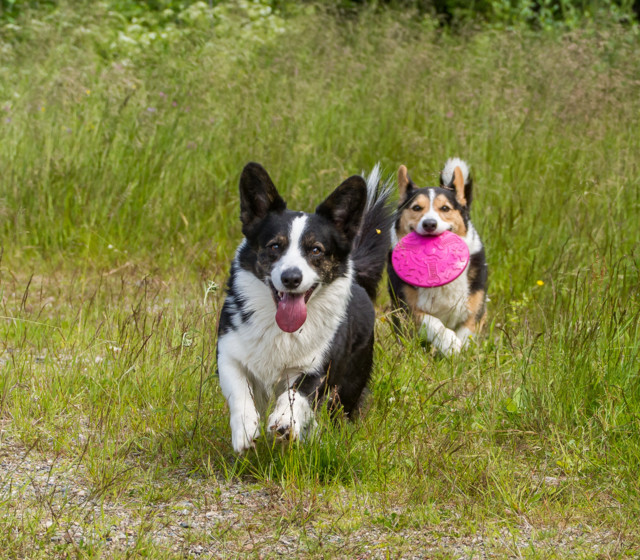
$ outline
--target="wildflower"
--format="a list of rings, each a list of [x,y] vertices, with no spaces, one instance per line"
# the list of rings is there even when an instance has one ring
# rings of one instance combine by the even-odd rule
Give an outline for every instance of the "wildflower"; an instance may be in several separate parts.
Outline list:
[[[91,90],[90,89],[86,89],[85,91],[86,95],[90,95],[91,94]]]
[[[41,109],[40,107],[41,112],[45,112],[45,106],[41,106]]]
[[[376,232],[377,234],[381,234],[381,230],[376,228]]]
[[[544,281],[542,280],[537,280],[536,284],[539,286],[543,286],[544,285]]]
[[[157,109],[154,107],[148,107],[146,112],[153,113],[157,112]]]

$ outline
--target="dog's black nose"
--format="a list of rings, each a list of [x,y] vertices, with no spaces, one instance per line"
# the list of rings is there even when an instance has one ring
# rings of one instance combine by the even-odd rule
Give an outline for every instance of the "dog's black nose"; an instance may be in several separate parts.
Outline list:
[[[286,289],[296,289],[301,283],[302,281],[302,271],[297,268],[290,268],[282,272],[281,276],[281,280]]]
[[[423,220],[422,225],[425,231],[430,233],[436,230],[438,225],[436,220],[431,218]]]

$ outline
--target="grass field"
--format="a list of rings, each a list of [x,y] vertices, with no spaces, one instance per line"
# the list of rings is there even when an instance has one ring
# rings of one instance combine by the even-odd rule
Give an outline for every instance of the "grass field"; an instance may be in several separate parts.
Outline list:
[[[199,23],[168,40],[135,35],[101,5],[81,5],[4,26],[0,39],[0,535],[1,558],[177,558],[181,557],[428,558],[628,558],[640,556],[640,282],[640,63],[638,30],[609,24],[579,32],[551,34],[484,30],[436,31],[401,14],[368,14],[338,23],[316,12],[264,24],[231,14],[212,29]],[[226,408],[215,377],[215,327],[230,259],[240,238],[237,183],[241,168],[250,159],[264,163],[291,207],[310,210],[346,177],[380,161],[390,174],[403,162],[419,184],[434,184],[443,161],[453,154],[470,161],[476,187],[472,218],[486,244],[490,270],[489,320],[480,346],[451,361],[431,355],[414,340],[397,341],[389,328],[387,295],[379,297],[375,369],[368,415],[354,423],[331,423],[321,416],[319,432],[311,441],[282,450],[263,437],[255,451],[239,458],[232,453]]]

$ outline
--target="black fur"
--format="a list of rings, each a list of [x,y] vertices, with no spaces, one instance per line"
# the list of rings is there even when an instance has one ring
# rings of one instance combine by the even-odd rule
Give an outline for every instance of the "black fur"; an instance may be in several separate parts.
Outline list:
[[[299,243],[300,254],[319,279],[319,290],[348,275],[352,268],[354,273],[344,319],[338,325],[322,358],[306,371],[301,371],[294,384],[298,392],[308,398],[311,405],[316,405],[327,395],[333,409],[342,409],[348,416],[353,412],[370,377],[372,369],[375,315],[373,301],[385,265],[394,213],[389,204],[390,191],[379,187],[368,190],[365,180],[359,176],[351,176],[335,189],[307,218]],[[218,330],[218,353],[222,337],[229,336],[242,347],[242,335],[261,329],[271,329],[275,325],[276,303],[273,324],[255,323],[260,329],[250,329],[257,316],[252,305],[253,294],[240,291],[237,278],[244,270],[259,279],[264,285],[273,287],[272,274],[280,258],[289,249],[291,224],[297,218],[306,214],[289,210],[264,168],[256,163],[249,163],[243,170],[240,181],[240,201],[242,228],[245,238],[233,261],[227,287],[227,296],[221,314]],[[297,333],[271,332],[270,341],[282,337],[295,337]],[[279,352],[277,348],[265,344],[264,354]],[[315,309],[309,304],[308,313],[318,313],[321,308]],[[247,377],[256,376],[247,364]],[[283,368],[291,367],[282,356]],[[264,302],[264,287],[260,286],[262,297]],[[262,338],[252,341],[260,345]],[[306,328],[303,323],[300,332]]]

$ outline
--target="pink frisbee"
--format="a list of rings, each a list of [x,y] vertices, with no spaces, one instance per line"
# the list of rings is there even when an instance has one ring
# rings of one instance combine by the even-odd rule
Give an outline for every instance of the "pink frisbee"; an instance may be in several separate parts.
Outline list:
[[[438,236],[422,236],[415,232],[410,233],[400,240],[392,252],[392,264],[395,271],[402,280],[414,286],[421,287],[436,287],[448,284],[460,276],[468,264],[470,257],[468,246],[462,238],[452,232],[446,231]]]

